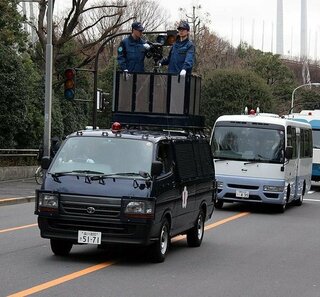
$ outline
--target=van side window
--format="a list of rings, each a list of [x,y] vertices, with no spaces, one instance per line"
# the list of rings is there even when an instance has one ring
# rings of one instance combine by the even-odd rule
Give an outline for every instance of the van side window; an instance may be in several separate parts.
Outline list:
[[[174,143],[175,156],[177,164],[177,169],[180,180],[183,182],[193,179],[210,178],[214,177],[212,154],[209,144],[206,140],[199,140],[195,141],[183,141]]]
[[[166,143],[164,144],[160,144],[158,150],[157,156],[157,160],[162,162],[163,166],[163,174],[167,173],[171,171],[173,166],[172,158],[172,154],[170,144]]]

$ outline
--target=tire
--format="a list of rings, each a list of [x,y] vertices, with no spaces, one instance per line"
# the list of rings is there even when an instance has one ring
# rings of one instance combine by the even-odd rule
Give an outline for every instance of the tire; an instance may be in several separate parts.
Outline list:
[[[305,184],[304,184],[302,193],[301,194],[297,200],[295,200],[293,204],[296,206],[301,206],[303,203],[303,201],[305,193]]]
[[[283,203],[285,204],[279,204],[275,205],[276,211],[279,213],[284,213],[286,209],[287,205],[287,202]]]
[[[164,261],[166,256],[169,249],[170,243],[170,227],[169,223],[167,219],[163,219],[158,239],[151,247],[151,258],[152,262],[157,263],[165,262]]]
[[[43,182],[43,171],[40,165],[36,170],[35,175],[35,180],[37,184],[41,185]]]
[[[205,218],[204,213],[201,209],[198,216],[194,227],[187,232],[187,243],[189,247],[198,247],[201,245],[204,233],[204,224]]]
[[[296,206],[301,206],[303,203],[304,196],[302,193],[297,200],[295,200],[293,204]]]
[[[224,202],[221,200],[216,199],[214,203],[214,207],[217,209],[222,209],[223,207]]]
[[[52,252],[56,255],[59,256],[67,256],[70,252],[73,245],[71,242],[63,240],[51,239],[50,238],[50,243]]]

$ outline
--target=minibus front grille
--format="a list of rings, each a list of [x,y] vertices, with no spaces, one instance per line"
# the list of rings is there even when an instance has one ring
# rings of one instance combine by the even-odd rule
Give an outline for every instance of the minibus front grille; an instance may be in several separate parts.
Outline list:
[[[259,186],[246,185],[240,184],[228,184],[229,189],[230,188],[243,189],[254,190],[258,190],[259,188]]]

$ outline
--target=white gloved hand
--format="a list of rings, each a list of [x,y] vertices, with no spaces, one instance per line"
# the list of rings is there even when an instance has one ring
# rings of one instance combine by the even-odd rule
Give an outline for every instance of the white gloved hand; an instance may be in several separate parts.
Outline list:
[[[186,76],[186,70],[184,69],[182,69],[180,73],[180,76],[184,76],[182,77]]]
[[[152,47],[147,43],[144,43],[143,45],[146,50],[148,50]]]
[[[128,70],[126,69],[123,71],[124,79],[125,80],[129,79],[130,75],[129,73],[128,75]]]
[[[159,67],[163,66],[162,65],[159,61],[158,66]]]

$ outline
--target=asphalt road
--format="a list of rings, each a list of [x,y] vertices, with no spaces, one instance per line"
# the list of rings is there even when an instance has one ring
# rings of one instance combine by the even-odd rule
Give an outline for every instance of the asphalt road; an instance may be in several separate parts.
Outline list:
[[[0,206],[3,205],[22,203],[34,201],[35,190],[40,187],[36,182],[34,178],[27,179],[20,180],[2,181],[0,183]]]
[[[0,209],[0,296],[98,296],[119,297],[126,296],[135,297],[165,296],[266,297],[320,297],[319,258],[320,236],[320,188],[314,187],[301,207],[289,207],[284,214],[275,213],[272,209],[233,204],[216,211],[212,220],[208,222],[204,240],[201,248],[188,248],[185,239],[175,238],[165,263],[151,264],[146,258],[144,249],[121,248],[105,250],[99,249],[95,246],[75,246],[68,257],[57,257],[52,254],[48,240],[40,238],[39,231],[36,224],[36,217],[33,213],[35,203],[27,203],[12,205],[3,205]]]

